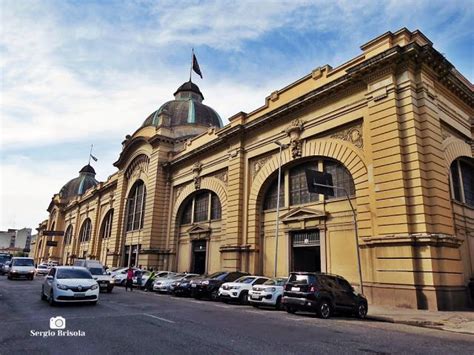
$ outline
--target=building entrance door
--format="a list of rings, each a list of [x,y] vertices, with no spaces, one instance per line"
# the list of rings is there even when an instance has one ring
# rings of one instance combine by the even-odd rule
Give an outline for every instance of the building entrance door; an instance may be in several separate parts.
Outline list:
[[[207,241],[205,240],[197,240],[192,242],[192,248],[193,252],[192,257],[192,268],[191,272],[193,273],[200,274],[205,274],[206,268],[206,247]]]
[[[302,231],[298,231],[291,234],[292,239],[291,266],[291,271],[321,272],[321,268],[320,234],[319,230],[306,230]]]

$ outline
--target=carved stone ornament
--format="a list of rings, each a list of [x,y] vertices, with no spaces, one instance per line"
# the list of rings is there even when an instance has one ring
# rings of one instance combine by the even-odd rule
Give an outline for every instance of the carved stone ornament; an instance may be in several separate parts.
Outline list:
[[[350,127],[335,133],[330,136],[332,138],[341,139],[349,142],[353,144],[357,147],[359,148],[363,148],[362,124],[358,124],[358,125]]]
[[[143,154],[135,158],[126,170],[125,175],[127,179],[130,179],[134,177],[139,177],[141,173],[147,174],[149,162],[149,157]]]
[[[192,169],[194,175],[193,179],[195,188],[196,190],[200,189],[201,182],[201,178],[200,176],[202,169],[202,163],[200,162],[195,162]]]
[[[254,161],[253,166],[252,177],[254,178],[263,167],[272,157],[272,155],[268,155],[260,158]]]
[[[228,178],[227,171],[224,170],[216,173],[210,176],[216,178],[220,180],[225,184],[227,185]]]
[[[301,134],[304,129],[304,122],[299,119],[294,119],[290,125],[285,131],[290,138],[290,146],[293,160],[294,159],[301,157],[302,153],[302,147]]]

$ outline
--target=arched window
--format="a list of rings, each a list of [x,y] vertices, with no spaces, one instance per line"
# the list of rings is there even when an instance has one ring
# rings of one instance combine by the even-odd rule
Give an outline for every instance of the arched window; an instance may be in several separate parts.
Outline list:
[[[290,205],[297,205],[312,202],[318,201],[319,197],[319,194],[308,192],[305,169],[310,169],[317,170],[317,162],[309,162],[297,166],[291,169],[289,178],[290,180]]]
[[[355,195],[355,186],[350,172],[340,163],[336,161],[328,159],[317,159],[307,162],[288,168],[282,170],[282,177],[280,193],[280,207],[285,206],[285,199],[288,198],[290,206],[306,204],[319,201],[319,194],[313,193],[308,191],[306,176],[306,170],[309,169],[321,171],[322,170],[332,175],[333,185],[344,188],[350,196]],[[277,206],[277,178],[269,186],[264,196],[263,205],[263,210],[275,209]],[[344,191],[339,189],[334,189],[335,196],[327,196],[327,199],[345,197]],[[288,184],[288,194],[285,198],[285,185]]]
[[[81,228],[79,238],[81,242],[85,242],[89,241],[91,233],[91,221],[88,217],[83,223]]]
[[[470,206],[474,206],[474,159],[470,158],[458,158],[451,164],[450,171],[451,184],[452,198],[457,201],[466,204]]]
[[[350,196],[355,195],[355,185],[351,175],[347,168],[338,162],[329,160],[325,160],[323,164],[324,166],[324,171],[331,174],[333,181],[333,185],[339,187],[344,188]],[[346,196],[344,191],[339,189],[334,189],[335,196],[328,196],[328,199]]]
[[[277,196],[278,182],[278,178],[276,178],[271,184],[267,190],[265,199],[264,200],[264,207],[263,205],[264,210],[272,209],[276,209],[277,205]],[[279,202],[281,208],[285,205],[284,193],[285,187],[284,181],[284,179],[283,175],[281,180],[280,187],[280,200]]]
[[[146,189],[143,181],[139,180],[134,185],[131,190],[127,199],[127,217],[126,230],[129,231],[140,230],[143,226],[143,222],[145,209]]]
[[[114,210],[112,209],[110,210],[109,210],[103,220],[100,232],[100,235],[102,239],[106,239],[110,238],[111,234],[111,230],[113,217]]]
[[[179,222],[180,225],[213,220],[218,220],[222,218],[221,204],[218,196],[213,192],[206,190],[197,193],[185,202]]]
[[[65,245],[70,245],[72,241],[73,228],[72,225],[69,225],[66,230],[64,238],[64,241]]]

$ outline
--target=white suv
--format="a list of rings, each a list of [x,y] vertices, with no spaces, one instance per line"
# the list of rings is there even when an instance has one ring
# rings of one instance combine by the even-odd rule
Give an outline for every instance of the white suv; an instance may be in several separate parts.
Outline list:
[[[251,305],[258,308],[260,306],[271,306],[281,310],[281,300],[283,295],[284,289],[284,285],[288,278],[271,278],[261,285],[254,285],[249,292],[249,301]]]
[[[228,282],[223,284],[219,289],[218,295],[220,300],[226,303],[230,301],[237,301],[242,304],[248,303],[248,294],[251,289],[253,285],[260,285],[269,280],[267,277],[259,276],[243,276],[233,282]]]

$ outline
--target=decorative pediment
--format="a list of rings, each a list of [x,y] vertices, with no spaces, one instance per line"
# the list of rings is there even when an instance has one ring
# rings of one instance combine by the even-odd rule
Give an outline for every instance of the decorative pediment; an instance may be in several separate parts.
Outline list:
[[[208,239],[210,236],[211,232],[211,228],[207,226],[203,225],[193,225],[187,232],[189,235],[191,239]]]
[[[327,216],[326,212],[321,211],[303,207],[299,208],[297,208],[293,209],[281,217],[280,220],[284,223],[286,223],[296,221],[302,221],[312,219],[323,219]]]

